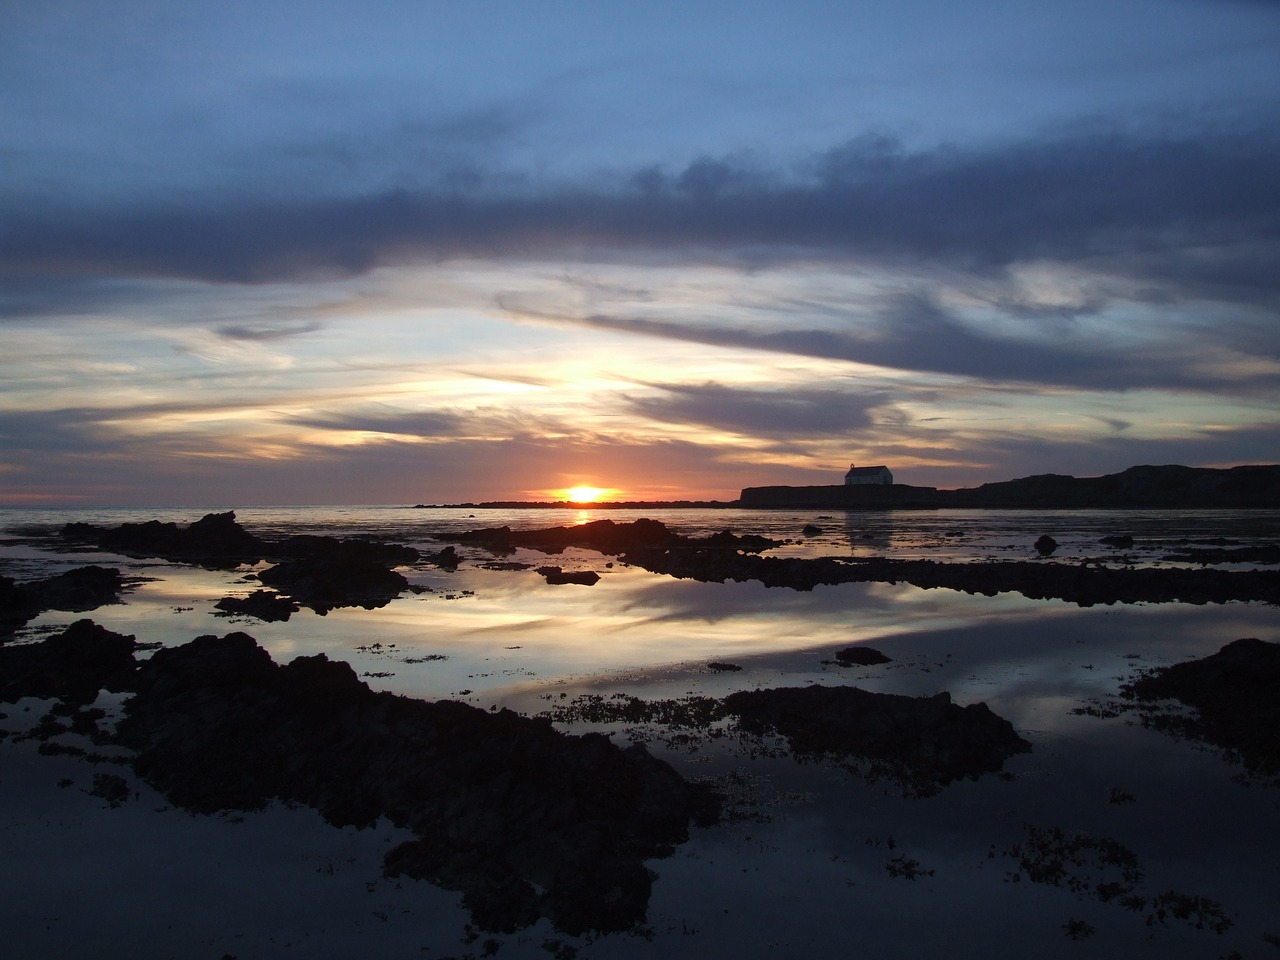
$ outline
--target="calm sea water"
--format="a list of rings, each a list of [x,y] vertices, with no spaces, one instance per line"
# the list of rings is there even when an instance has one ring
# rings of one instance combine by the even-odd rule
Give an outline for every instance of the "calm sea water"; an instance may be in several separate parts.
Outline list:
[[[657,576],[580,549],[549,558],[526,550],[508,558],[598,571],[598,584],[550,586],[536,572],[487,569],[488,553],[468,546],[457,572],[419,566],[402,570],[416,589],[382,608],[303,612],[277,625],[216,616],[216,600],[256,589],[248,571],[206,571],[158,561],[48,551],[39,540],[71,519],[107,524],[157,519],[189,524],[200,509],[0,510],[0,574],[25,578],[90,561],[118,565],[138,580],[124,602],[87,614],[107,627],[171,645],[208,633],[249,632],[280,661],[316,652],[349,662],[374,689],[536,713],[584,694],[664,697],[817,682],[915,695],[948,691],[958,703],[985,702],[1033,743],[1033,753],[1009,761],[1009,777],[959,783],[928,800],[908,799],[835,768],[742,754],[720,746],[650,747],[690,777],[718,778],[749,794],[751,817],[697,832],[672,858],[657,861],[650,936],[572,942],[581,957],[834,956],[854,944],[875,956],[1213,956],[1265,954],[1265,934],[1277,934],[1280,790],[1241,784],[1224,758],[1135,725],[1072,713],[1142,669],[1207,654],[1242,635],[1280,641],[1280,608],[1263,604],[1078,606],[1011,595],[989,597],[891,584],[844,584],[800,592],[748,583],[706,584]],[[1160,565],[1168,553],[1192,545],[1246,546],[1280,541],[1280,512],[949,511],[840,513],[721,510],[678,511],[417,509],[397,507],[238,508],[239,522],[264,538],[301,532],[370,537],[435,549],[440,534],[503,524],[520,529],[648,515],[689,536],[729,529],[785,539],[778,555],[879,555],[949,560],[1032,559],[1036,537],[1048,533],[1061,544],[1056,559]],[[130,814],[130,841],[110,839],[111,819],[87,835],[47,822],[39,848],[18,839],[32,824],[27,792],[8,792],[0,770],[0,859],[13,894],[0,909],[0,926],[17,932],[29,955],[56,955],[76,941],[39,904],[58,900],[67,880],[36,865],[53,850],[75,858],[111,841],[132,850],[129,889],[218,948],[211,955],[272,956],[284,929],[313,956],[341,956],[337,945],[358,943],[364,956],[476,954],[455,901],[377,880],[375,852],[348,837],[352,863],[370,859],[369,890],[334,900],[335,880],[318,880],[311,858],[328,835],[278,811],[244,827],[259,838],[234,855],[236,838],[212,831],[207,842],[237,870],[262,871],[262,838],[306,834],[304,866],[290,874],[280,853],[270,863],[286,878],[239,901],[231,879],[210,886],[194,866],[184,880],[209,901],[198,911],[168,883],[147,884],[180,868],[136,853],[156,818]],[[1149,927],[1139,915],[1063,888],[1008,882],[1013,863],[1004,853],[1031,824],[1117,838],[1140,855],[1151,893],[1172,889],[1220,901],[1236,922],[1223,936],[1180,922]],[[159,929],[103,885],[95,886],[96,924],[142,944]],[[854,643],[869,643],[894,658],[886,667],[843,670],[830,663],[833,652]],[[550,930],[499,938],[501,956],[547,958]],[[304,888],[325,905],[325,935],[291,904]],[[36,639],[85,614],[48,612],[21,636]],[[206,828],[164,819],[171,843],[198,846]],[[908,881],[885,870],[895,856],[907,856],[933,872]],[[1112,533],[1134,536],[1133,549],[1119,552],[1098,543]],[[1082,920],[1095,932],[1083,941],[1064,935],[1067,921]],[[74,794],[54,791],[40,803],[73,804]],[[605,728],[623,744],[637,732]],[[712,661],[737,665],[738,671],[712,670]],[[380,921],[367,919],[375,891]],[[1135,801],[1111,803],[1117,789]]]

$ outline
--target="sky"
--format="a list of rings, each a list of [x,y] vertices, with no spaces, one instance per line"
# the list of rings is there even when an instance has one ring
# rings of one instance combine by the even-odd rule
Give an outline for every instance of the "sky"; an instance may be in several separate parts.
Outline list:
[[[900,483],[952,488],[1043,473],[1095,476],[1150,462],[1213,466],[1280,461],[1280,3],[1273,0],[978,0],[666,2],[347,0],[0,0],[0,504],[249,505],[560,499],[570,487],[596,487],[609,499],[734,499],[745,485],[839,483],[849,464],[888,464]]]

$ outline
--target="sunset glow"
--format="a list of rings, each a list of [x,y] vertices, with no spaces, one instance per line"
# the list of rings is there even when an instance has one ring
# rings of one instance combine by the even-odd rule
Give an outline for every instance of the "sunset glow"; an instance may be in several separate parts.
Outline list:
[[[298,0],[242,5],[194,0],[170,16],[144,0],[108,4],[9,3],[0,41],[0,503],[205,504],[735,500],[743,486],[838,484],[851,462],[889,465],[897,483],[955,488],[1049,472],[1091,477],[1139,464],[1223,465],[1271,461],[1280,447],[1280,315],[1275,280],[1280,10],[1275,3],[1077,4],[1050,13],[1037,4],[776,4],[762,17],[723,3],[674,20],[647,5],[463,5],[384,2],[322,16]]]
[[[590,503],[599,501],[609,492],[605,489],[591,486],[576,486],[565,490],[565,499],[573,503]]]

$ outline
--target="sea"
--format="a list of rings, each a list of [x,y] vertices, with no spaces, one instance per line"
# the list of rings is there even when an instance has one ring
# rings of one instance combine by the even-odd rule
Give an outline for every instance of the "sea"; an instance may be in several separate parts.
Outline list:
[[[571,937],[545,926],[503,934],[475,931],[455,893],[382,877],[377,863],[396,830],[337,831],[308,811],[279,808],[203,819],[175,811],[140,781],[133,801],[112,809],[91,794],[92,772],[73,758],[38,755],[30,741],[0,743],[0,925],[25,956],[60,956],[86,943],[122,945],[119,956],[312,956],[693,957],[946,956],[959,957],[1267,956],[1280,941],[1280,787],[1250,776],[1232,757],[1103,710],[1124,681],[1150,669],[1205,655],[1242,636],[1280,642],[1280,607],[1260,603],[1095,605],[879,583],[820,586],[807,592],[746,582],[705,583],[656,575],[586,549],[551,556],[526,549],[500,559],[530,566],[513,570],[476,545],[458,545],[463,561],[455,572],[423,564],[401,568],[412,589],[383,607],[301,611],[280,624],[221,615],[216,601],[258,590],[254,566],[217,572],[160,560],[54,549],[64,523],[191,522],[223,508],[20,508],[0,509],[0,574],[24,581],[90,562],[119,567],[131,581],[122,602],[85,613],[49,611],[20,630],[12,643],[34,642],[84,617],[148,643],[175,645],[209,633],[249,632],[278,662],[320,653],[348,663],[372,689],[538,715],[589,698],[719,696],[741,689],[838,684],[916,697],[946,692],[958,705],[986,704],[1033,744],[997,775],[959,781],[931,798],[912,797],[839,764],[807,763],[732,739],[686,740],[632,725],[555,720],[566,733],[605,732],[623,747],[637,741],[691,779],[705,780],[732,797],[734,815],[649,864],[655,877],[647,925],[629,934]],[[345,506],[234,508],[239,523],[265,539],[304,533],[376,539],[437,551],[453,533],[497,526],[525,529],[648,517],[681,534],[758,533],[782,542],[770,555],[918,558],[968,564],[1004,560],[1158,567],[1195,565],[1179,553],[1280,544],[1280,511],[795,511]],[[1050,831],[1117,842],[1141,864],[1141,909],[1105,895],[1117,868],[1085,842],[1055,881],[1033,879],[1019,859],[1028,837]],[[892,659],[883,667],[839,667],[834,653],[854,645],[870,645]],[[545,563],[601,575],[595,585],[551,585],[533,569]],[[0,705],[0,727],[35,721],[40,707]],[[1059,544],[1051,560],[1041,561],[1034,543],[1045,534]],[[1133,537],[1132,546],[1108,546],[1103,537]],[[1216,567],[1276,569],[1253,561]]]

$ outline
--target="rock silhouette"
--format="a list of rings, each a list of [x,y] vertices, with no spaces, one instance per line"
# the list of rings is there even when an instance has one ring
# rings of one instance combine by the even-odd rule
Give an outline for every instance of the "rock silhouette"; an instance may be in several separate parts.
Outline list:
[[[50,577],[19,583],[9,577],[0,577],[0,643],[4,636],[48,610],[79,612],[89,611],[103,605],[118,602],[125,585],[118,569],[90,565],[73,569]]]
[[[1266,777],[1280,776],[1280,644],[1249,638],[1234,641],[1208,657],[1159,668],[1122,686],[1121,695],[1145,705],[1162,700],[1176,700],[1194,709],[1194,717],[1179,713],[1148,714],[1147,721],[1160,729],[1211,744],[1240,759],[1253,772]]]
[[[556,731],[549,722],[502,711],[491,713],[454,701],[427,702],[370,690],[348,665],[317,655],[278,665],[249,635],[205,636],[134,662],[135,641],[84,620],[44,642],[0,649],[0,701],[30,696],[57,697],[82,706],[93,701],[101,688],[130,692],[115,741],[134,750],[133,769],[177,806],[199,813],[258,809],[275,800],[312,806],[334,825],[369,826],[384,817],[418,836],[388,853],[384,869],[459,890],[478,925],[509,932],[545,917],[568,934],[629,929],[644,921],[653,879],[643,861],[668,854],[687,837],[691,821],[715,819],[716,802],[708,790],[690,784],[639,745],[619,749],[604,735],[571,736]]]

